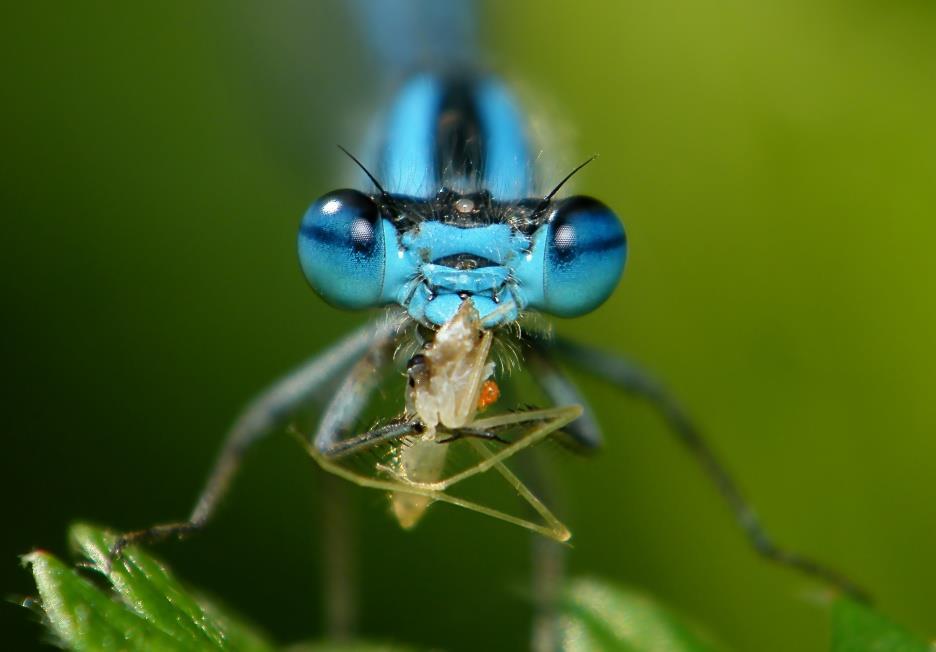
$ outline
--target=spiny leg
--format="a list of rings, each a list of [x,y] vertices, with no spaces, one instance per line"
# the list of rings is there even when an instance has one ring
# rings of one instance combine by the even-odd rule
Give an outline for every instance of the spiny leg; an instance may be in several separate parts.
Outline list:
[[[182,537],[200,529],[208,522],[225,494],[247,450],[254,443],[283,423],[298,409],[315,395],[325,383],[369,349],[391,338],[394,331],[387,325],[380,324],[363,327],[322,353],[312,358],[258,396],[244,409],[229,431],[215,464],[188,520],[162,524],[123,534],[118,538],[111,551],[111,560],[116,559],[127,545],[139,542],[157,542],[173,536]]]
[[[448,444],[464,438],[474,438],[483,440],[494,441],[504,445],[510,445],[511,442],[501,437],[495,432],[470,428],[462,428],[452,432],[447,438],[438,440],[438,444]]]
[[[399,420],[367,431],[336,443],[330,447],[324,450],[315,449],[315,454],[325,460],[334,461],[339,460],[344,457],[353,455],[376,446],[381,443],[394,441],[411,435],[423,433],[423,425],[417,420]]]
[[[645,399],[655,408],[679,440],[692,454],[700,464],[732,511],[736,520],[755,550],[770,561],[793,568],[831,584],[857,600],[870,602],[868,594],[844,575],[809,558],[776,545],[761,525],[756,513],[744,498],[735,481],[718,459],[699,431],[674,399],[646,372],[631,362],[599,350],[562,339],[549,342],[540,342],[536,344],[544,356],[554,352],[573,365],[622,389]]]
[[[394,342],[388,341],[381,346],[375,346],[348,371],[323,413],[312,442],[317,453],[325,458],[334,459],[353,454],[362,448],[375,445],[381,441],[389,441],[417,431],[421,426],[416,419],[395,422],[352,437],[345,437],[366,406],[384,371],[392,360]]]

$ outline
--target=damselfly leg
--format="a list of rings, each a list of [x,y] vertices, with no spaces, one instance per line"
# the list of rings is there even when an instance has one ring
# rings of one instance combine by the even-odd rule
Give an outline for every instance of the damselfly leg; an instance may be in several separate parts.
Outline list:
[[[624,391],[647,401],[661,417],[680,443],[687,448],[715,486],[751,545],[758,554],[775,563],[795,569],[822,581],[861,601],[869,601],[869,596],[863,589],[839,572],[800,554],[778,546],[763,528],[755,511],[745,498],[733,477],[723,465],[701,432],[673,397],[649,373],[628,360],[588,346],[558,338],[551,341],[536,342],[537,354],[545,362],[557,357],[586,373],[597,377]],[[554,373],[561,373],[554,364]]]
[[[388,320],[364,327],[312,359],[273,385],[248,405],[229,432],[207,481],[188,520],[162,524],[123,534],[118,538],[111,551],[111,564],[117,559],[126,546],[136,543],[152,543],[171,538],[182,538],[202,529],[214,515],[250,447],[268,434],[284,426],[303,406],[327,396],[331,399],[320,426],[320,441],[323,448],[330,445],[340,450],[344,444],[336,439],[351,429],[373,387],[377,370],[387,365],[398,333]],[[347,639],[354,627],[357,600],[352,579],[354,562],[348,554],[351,549],[349,515],[342,511],[343,488],[326,479],[322,485],[331,490],[324,500],[326,519],[323,530],[325,554],[326,598],[325,622],[330,637],[336,640]],[[327,395],[325,391],[349,366],[341,388],[351,390]],[[382,432],[383,436],[400,434]]]
[[[576,452],[587,454],[594,452],[600,448],[603,441],[602,430],[588,402],[575,385],[558,366],[548,354],[541,350],[542,346],[532,345],[524,348],[524,357],[533,378],[545,394],[554,404],[561,405],[570,404],[581,405],[583,409],[582,415],[557,434],[557,439]]]
[[[246,407],[229,431],[214,466],[189,518],[183,521],[166,523],[122,534],[117,540],[111,551],[111,559],[115,560],[126,546],[135,543],[152,543],[170,538],[186,536],[204,527],[211,519],[250,447],[269,433],[288,422],[292,415],[304,405],[316,399],[326,385],[357,359],[392,336],[393,332],[389,325],[379,324],[361,328],[324,352],[314,357],[262,393]]]

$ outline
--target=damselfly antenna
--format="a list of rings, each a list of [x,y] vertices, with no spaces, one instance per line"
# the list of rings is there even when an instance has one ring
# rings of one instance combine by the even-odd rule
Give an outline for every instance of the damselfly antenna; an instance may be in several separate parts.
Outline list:
[[[395,207],[395,203],[392,197],[384,188],[372,173],[364,166],[362,162],[346,149],[342,145],[338,144],[337,147],[357,165],[364,173],[378,190],[382,199],[383,203],[391,207]]]
[[[573,176],[590,163],[596,159],[599,155],[595,154],[590,157],[581,163],[565,176],[540,202],[534,210],[534,214],[539,214],[546,208],[551,200],[558,192]]]

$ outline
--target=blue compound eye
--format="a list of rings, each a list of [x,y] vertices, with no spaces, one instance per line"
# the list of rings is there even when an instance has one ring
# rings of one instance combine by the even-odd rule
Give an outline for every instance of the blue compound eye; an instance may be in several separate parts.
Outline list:
[[[385,265],[385,248],[379,208],[372,198],[356,190],[338,190],[325,195],[312,204],[303,217],[298,238],[298,254],[304,275],[312,287],[325,301],[339,308],[358,309],[380,305]]]
[[[598,200],[583,196],[574,196],[556,203],[549,213],[543,273],[543,310],[558,316],[567,317],[579,316],[595,309],[608,298],[616,286],[623,270],[627,247],[625,231],[620,221],[612,210]]]

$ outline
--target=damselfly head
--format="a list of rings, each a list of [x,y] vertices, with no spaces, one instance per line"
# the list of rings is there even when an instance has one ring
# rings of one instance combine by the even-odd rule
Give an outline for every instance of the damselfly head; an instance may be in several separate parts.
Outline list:
[[[479,316],[481,327],[490,329],[516,321],[524,311],[534,310],[565,317],[588,313],[606,300],[619,280],[626,257],[626,236],[618,218],[603,202],[584,196],[559,199],[495,202],[487,192],[460,194],[443,189],[432,199],[365,194],[354,190],[340,190],[327,194],[311,206],[302,221],[298,241],[300,263],[308,281],[320,296],[337,307],[355,309],[397,304],[416,322],[438,328],[451,321],[469,298]]]

